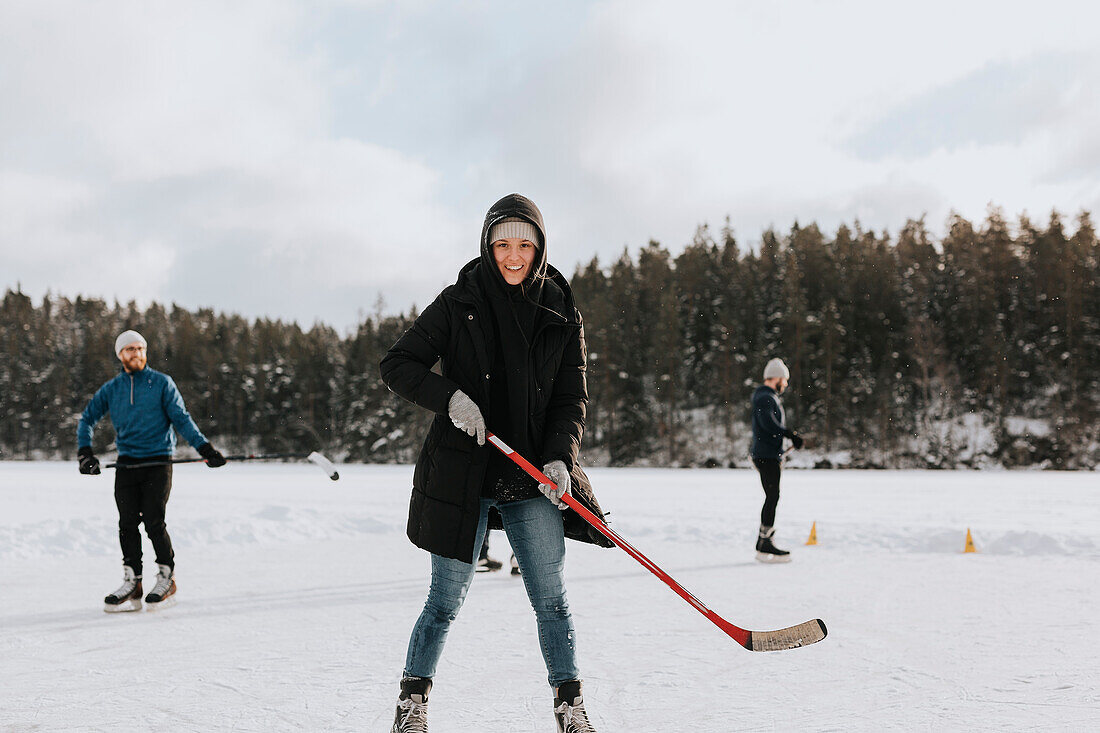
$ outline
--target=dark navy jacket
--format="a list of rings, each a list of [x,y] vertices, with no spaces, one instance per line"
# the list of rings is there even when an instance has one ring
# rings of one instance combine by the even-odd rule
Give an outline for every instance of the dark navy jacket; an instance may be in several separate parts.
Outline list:
[[[78,425],[77,436],[78,447],[91,446],[94,426],[109,411],[115,431],[118,455],[138,458],[173,455],[176,441],[173,425],[195,449],[208,441],[197,427],[186,409],[181,394],[171,377],[147,367],[139,372],[131,374],[124,370],[97,391],[83,412]]]
[[[752,397],[752,426],[753,436],[751,452],[754,459],[780,459],[783,454],[782,442],[784,437],[790,437],[794,434],[785,426],[785,416],[779,396],[775,390],[765,385],[761,385],[755,391]]]
[[[487,214],[482,233],[482,256],[464,265],[455,284],[448,287],[419,315],[410,329],[392,346],[380,364],[381,378],[393,393],[436,413],[416,462],[407,528],[409,540],[425,551],[469,563],[475,560],[483,538],[475,535],[480,516],[480,503],[492,445],[477,446],[475,439],[454,426],[448,415],[449,398],[459,389],[472,399],[486,417],[492,415],[491,371],[496,338],[487,296],[477,272],[490,254],[488,236],[493,224],[512,215],[531,221],[545,243],[541,214],[531,201],[514,194],[499,200]],[[578,460],[587,407],[586,354],[582,318],[567,280],[545,261],[544,246],[536,265],[546,278],[533,338],[529,345],[509,344],[507,348],[524,348],[530,365],[526,404],[510,404],[513,426],[527,421],[532,454],[526,457],[538,465],[560,459],[570,471],[573,496],[597,516],[603,515]],[[561,512],[566,537],[605,546],[612,543],[571,510]],[[438,361],[441,372],[432,371]]]

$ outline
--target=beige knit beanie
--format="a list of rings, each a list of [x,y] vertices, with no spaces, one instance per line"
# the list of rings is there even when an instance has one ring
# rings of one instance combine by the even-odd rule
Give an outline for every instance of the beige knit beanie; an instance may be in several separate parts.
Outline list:
[[[526,220],[518,217],[508,217],[492,226],[489,235],[489,244],[502,239],[516,238],[530,241],[537,246],[540,246],[538,232],[535,226]]]

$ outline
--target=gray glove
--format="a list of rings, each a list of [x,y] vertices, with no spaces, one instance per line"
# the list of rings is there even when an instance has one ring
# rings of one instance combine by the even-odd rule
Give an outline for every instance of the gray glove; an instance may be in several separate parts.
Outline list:
[[[544,475],[556,484],[556,489],[553,484],[539,484],[538,489],[554,504],[563,511],[569,508],[567,504],[561,501],[562,497],[570,492],[571,481],[569,473],[563,461],[556,460],[548,463],[544,466],[542,471]]]
[[[457,390],[450,399],[448,405],[448,415],[456,427],[471,436],[476,436],[478,446],[484,445],[487,430],[484,419],[477,405],[461,390]]]

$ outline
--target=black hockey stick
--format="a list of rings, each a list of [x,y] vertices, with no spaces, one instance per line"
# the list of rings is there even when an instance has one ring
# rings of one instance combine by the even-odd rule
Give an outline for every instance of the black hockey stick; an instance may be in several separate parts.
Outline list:
[[[567,492],[560,499],[597,530],[659,578],[684,600],[746,649],[753,651],[771,651],[793,649],[816,643],[826,637],[827,630],[822,620],[814,619],[791,627],[768,631],[750,631],[734,625],[707,607],[659,567],[614,531],[601,519],[581,504]],[[487,439],[540,484],[555,484],[549,478],[495,435],[488,432]]]
[[[322,468],[331,480],[335,481],[339,479],[339,475],[333,463],[319,452],[314,451],[308,454],[300,453],[266,454],[253,454],[224,456],[226,461],[270,460],[291,458],[298,459],[305,459]],[[190,458],[186,459],[172,459],[164,461],[159,461],[136,463],[107,463],[104,468],[126,469],[189,463],[207,462],[205,458]]]

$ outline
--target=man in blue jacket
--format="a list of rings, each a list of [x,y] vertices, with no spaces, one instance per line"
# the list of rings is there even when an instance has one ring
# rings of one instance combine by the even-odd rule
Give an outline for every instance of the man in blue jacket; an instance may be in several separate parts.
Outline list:
[[[790,378],[790,371],[781,359],[775,357],[767,363],[764,372],[764,383],[756,389],[752,397],[752,422],[753,438],[751,451],[754,464],[759,472],[766,498],[761,513],[761,523],[756,547],[758,560],[765,562],[789,562],[790,552],[775,547],[773,543],[775,514],[780,492],[780,477],[783,452],[783,438],[790,438],[795,448],[802,448],[804,439],[786,427],[784,411],[779,397],[786,389]]]
[[[78,453],[80,474],[100,474],[100,464],[92,450],[92,435],[95,424],[109,412],[115,430],[118,455],[115,482],[115,499],[119,514],[119,538],[123,555],[124,580],[120,588],[105,598],[105,612],[138,611],[142,606],[142,545],[138,525],[142,523],[155,551],[158,570],[156,585],[145,598],[150,610],[172,605],[176,591],[173,550],[165,522],[165,511],[171,488],[172,467],[169,462],[175,450],[176,439],[173,427],[201,454],[211,468],[222,466],[227,461],[201,433],[187,411],[177,386],[170,377],[147,366],[147,340],[136,331],[128,330],[117,337],[114,350],[121,363],[121,372],[97,391],[83,412],[77,430]]]

